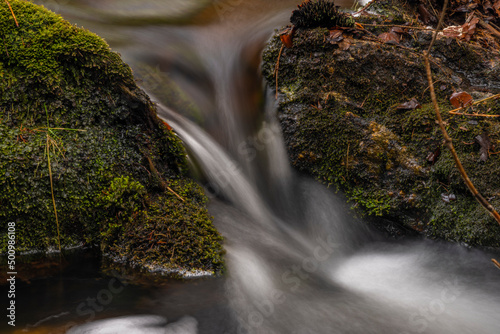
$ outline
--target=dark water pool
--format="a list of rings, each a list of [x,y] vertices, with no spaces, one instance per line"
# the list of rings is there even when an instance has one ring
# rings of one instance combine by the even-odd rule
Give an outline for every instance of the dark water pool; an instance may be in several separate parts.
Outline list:
[[[57,254],[50,256],[27,256],[19,258],[18,273],[16,283],[16,327],[12,328],[3,320],[0,325],[0,333],[64,333],[71,327],[100,319],[131,315],[157,315],[167,319],[168,323],[177,321],[183,317],[189,316],[195,318],[202,333],[219,333],[220,330],[231,326],[232,321],[227,310],[227,304],[223,289],[224,279],[212,277],[182,280],[154,275],[122,265],[117,266],[102,260],[97,252],[90,250],[81,250],[66,254],[61,260]],[[2,296],[7,294],[8,285],[2,284]],[[25,264],[30,258],[32,262],[30,265]],[[2,283],[6,281],[3,276]]]

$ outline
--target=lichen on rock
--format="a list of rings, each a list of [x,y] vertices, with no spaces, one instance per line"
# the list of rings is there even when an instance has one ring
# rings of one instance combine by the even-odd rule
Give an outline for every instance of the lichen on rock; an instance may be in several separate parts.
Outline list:
[[[56,217],[57,212],[63,248],[78,245],[100,245],[104,252],[133,260],[142,259],[170,267],[185,267],[216,271],[222,267],[222,238],[215,229],[205,206],[206,198],[201,188],[187,176],[187,167],[184,150],[177,136],[156,117],[155,107],[143,91],[136,86],[131,70],[102,39],[87,30],[71,25],[58,15],[27,1],[10,0],[10,4],[19,24],[18,28],[6,3],[0,3],[0,36],[2,43],[0,50],[0,188],[0,222],[16,221],[17,247],[19,251],[56,248],[58,243]],[[0,253],[6,249],[6,224],[0,226]],[[54,194],[56,210],[51,199]]]
[[[324,28],[297,30],[292,48],[284,48],[279,59],[279,72],[274,72],[281,44],[278,32],[272,37],[263,53],[262,71],[270,87],[278,87],[278,113],[292,165],[300,171],[313,176],[322,182],[344,192],[358,214],[395,234],[422,233],[430,237],[484,246],[500,246],[500,227],[475,200],[463,184],[450,154],[446,151],[430,100],[422,53],[430,43],[431,31],[407,28],[398,45],[384,43],[372,36],[392,29],[391,24],[402,25],[415,14],[415,7],[395,0],[376,1],[384,15],[370,14],[356,18],[361,23],[384,22],[379,26],[365,26],[371,33],[355,29],[342,31],[348,46],[329,41],[330,31]],[[478,99],[500,92],[499,76],[500,62],[498,54],[474,42],[467,43],[439,36],[432,54],[432,71],[436,82],[439,104],[442,110],[453,109],[447,100],[456,91],[467,91]],[[480,160],[480,148],[474,138],[486,132],[493,146],[500,147],[500,129],[497,118],[455,116],[443,112],[446,124],[461,159],[473,182],[494,207],[500,208],[499,155],[490,155],[486,162]],[[477,112],[500,114],[498,101],[475,106]],[[421,108],[412,110],[397,107],[413,99],[418,100]],[[443,194],[453,199],[443,202]]]

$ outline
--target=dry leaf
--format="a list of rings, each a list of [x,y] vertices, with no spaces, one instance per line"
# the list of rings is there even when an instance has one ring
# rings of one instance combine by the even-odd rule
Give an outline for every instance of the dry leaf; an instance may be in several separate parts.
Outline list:
[[[475,137],[475,141],[480,145],[480,160],[484,162],[486,162],[489,156],[489,151],[491,147],[491,142],[487,133],[482,134]]]
[[[351,45],[350,41],[346,39],[344,39],[344,40],[338,43],[339,48],[343,51],[345,51],[349,49]]]
[[[396,109],[401,110],[412,110],[421,108],[421,106],[415,98],[412,98],[410,101],[403,103],[397,106]]]
[[[479,18],[475,17],[473,17],[469,22],[465,23],[462,27],[462,36],[459,36],[462,38],[466,40],[467,41],[469,41],[474,33],[475,33],[477,23],[479,22]]]
[[[288,48],[292,48],[293,46],[293,41],[290,35],[285,34],[287,35],[281,35],[280,38],[283,44]]]
[[[453,38],[460,38],[462,34],[462,30],[463,30],[462,26],[449,26],[442,30],[441,34],[446,37]]]
[[[343,35],[343,31],[341,30],[331,30],[327,39],[331,44],[336,44],[344,39],[342,33]]]
[[[456,108],[458,108],[466,106],[472,104],[473,100],[472,96],[469,94],[465,92],[454,92],[450,98],[450,103]]]
[[[390,30],[390,32],[398,33],[399,34],[403,34],[407,32],[402,28],[400,27],[392,27]]]
[[[162,120],[162,123],[166,126],[168,130],[172,130],[172,127],[166,122]]]
[[[289,28],[287,28],[287,29],[281,32],[280,35],[280,39],[283,44],[288,48],[292,48],[293,46],[293,29]]]
[[[439,157],[441,153],[441,149],[439,147],[435,149],[434,152],[430,152],[427,156],[426,158],[429,163],[433,165],[434,164],[435,164]]]
[[[401,38],[397,33],[393,32],[389,32],[387,33],[383,33],[378,36],[379,39],[381,39],[381,41],[387,44],[399,44],[399,42]]]

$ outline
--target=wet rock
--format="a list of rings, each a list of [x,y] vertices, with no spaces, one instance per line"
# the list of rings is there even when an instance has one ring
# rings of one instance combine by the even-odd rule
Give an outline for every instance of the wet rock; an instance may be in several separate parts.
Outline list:
[[[391,29],[390,25],[385,27],[364,27],[373,33],[365,37],[353,35],[349,49],[344,50],[327,40],[330,33],[328,29],[297,30],[293,48],[284,50],[280,60],[278,88],[280,120],[292,165],[300,171],[316,177],[319,181],[342,190],[359,213],[382,226],[401,227],[397,231],[415,231],[426,236],[467,243],[471,245],[500,246],[500,227],[474,199],[463,184],[450,153],[444,145],[429,95],[422,53],[428,46],[432,37],[429,31],[408,29],[397,46],[384,44],[372,38]],[[445,123],[469,176],[486,198],[492,198],[492,205],[500,209],[500,201],[495,196],[500,190],[500,156],[492,155],[484,163],[478,163],[481,154],[474,143],[477,136],[487,132],[492,145],[497,145],[500,140],[500,128],[494,118],[452,116],[445,111],[455,109],[448,100],[454,91],[464,91],[474,96],[479,89],[490,95],[500,92],[498,52],[491,52],[473,41],[466,42],[439,36],[432,52],[431,67],[435,81],[439,83],[437,93]],[[274,71],[280,43],[277,34],[270,41],[263,54],[263,73],[270,87],[276,87]],[[405,9],[391,15],[394,24],[403,25],[405,17],[415,17],[416,6],[403,5],[396,1],[376,2],[390,11],[391,6]],[[496,101],[474,106],[474,112],[500,114],[500,107]],[[397,108],[414,97],[422,108]],[[373,14],[356,19],[360,22],[374,23],[379,16]],[[311,152],[316,159],[305,159],[304,152]],[[392,21],[390,17],[381,17],[385,24]],[[440,195],[444,192],[448,195],[446,204]]]
[[[70,24],[57,15],[30,2],[11,0],[12,9],[19,23],[17,28],[7,2],[0,3],[0,35],[3,39],[0,55],[0,194],[0,222],[16,222],[16,247],[18,251],[58,249],[59,238],[62,248],[85,245],[97,246],[110,255],[141,264],[147,263],[169,267],[183,267],[215,270],[222,265],[221,237],[215,229],[205,206],[207,199],[199,186],[188,177],[184,150],[177,136],[157,118],[154,106],[145,93],[136,86],[130,68],[95,34]],[[7,223],[0,225],[0,253],[7,249]]]

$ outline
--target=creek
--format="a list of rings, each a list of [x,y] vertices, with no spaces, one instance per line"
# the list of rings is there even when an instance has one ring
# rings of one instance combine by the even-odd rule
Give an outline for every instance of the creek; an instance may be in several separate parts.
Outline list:
[[[351,216],[341,195],[291,169],[276,113],[276,101],[271,88],[265,86],[259,72],[260,52],[273,30],[287,24],[291,11],[301,1],[228,0],[213,4],[208,1],[133,1],[62,0],[44,2],[72,22],[81,25],[105,38],[133,69],[144,88],[158,104],[158,115],[170,124],[185,144],[193,171],[207,190],[211,203],[209,208],[218,229],[225,238],[227,273],[224,278],[205,278],[159,284],[124,284],[97,270],[93,259],[84,275],[83,266],[58,277],[17,288],[31,298],[31,323],[36,328],[60,332],[69,321],[80,324],[67,332],[72,334],[95,333],[228,333],[312,334],[317,333],[475,333],[494,334],[500,332],[500,290],[498,286],[500,271],[490,263],[492,254],[458,245],[417,239],[392,240]],[[194,104],[194,108],[172,100],[167,90],[173,87]],[[339,5],[350,9],[354,4],[347,0]]]

